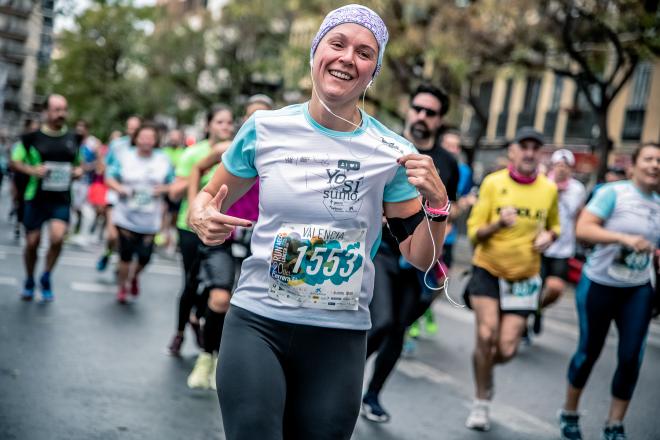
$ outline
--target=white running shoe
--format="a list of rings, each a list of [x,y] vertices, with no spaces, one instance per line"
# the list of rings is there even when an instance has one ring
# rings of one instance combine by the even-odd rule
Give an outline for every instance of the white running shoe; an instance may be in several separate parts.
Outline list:
[[[205,351],[199,354],[194,367],[187,380],[188,387],[195,389],[209,389],[211,385],[209,379],[213,369],[213,356]]]
[[[465,423],[465,426],[470,429],[481,431],[487,431],[490,429],[489,412],[490,402],[485,400],[475,400],[473,404],[469,415]]]
[[[213,355],[213,362],[210,376],[209,377],[209,384],[211,389],[213,390],[217,390],[216,381],[216,372],[217,368],[218,360],[217,356]]]

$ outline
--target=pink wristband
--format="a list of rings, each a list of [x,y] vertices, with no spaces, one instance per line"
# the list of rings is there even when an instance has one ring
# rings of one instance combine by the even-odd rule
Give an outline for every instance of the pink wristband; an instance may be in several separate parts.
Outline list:
[[[444,207],[439,209],[430,207],[427,199],[424,206],[425,211],[431,214],[436,215],[449,215],[450,203],[449,199]]]

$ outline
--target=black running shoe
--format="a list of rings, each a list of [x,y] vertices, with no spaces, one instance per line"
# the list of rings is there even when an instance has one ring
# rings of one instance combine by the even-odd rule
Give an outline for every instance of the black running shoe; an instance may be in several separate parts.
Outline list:
[[[602,436],[602,440],[626,440],[627,438],[622,424],[614,424],[616,425],[606,426],[603,431]]]
[[[560,435],[562,440],[582,440],[582,436],[581,431],[579,425],[579,414],[570,414],[560,410],[558,417],[559,417]]]
[[[380,423],[384,423],[390,421],[390,416],[383,408],[379,403],[378,396],[373,394],[367,393],[362,400],[361,415],[367,419],[373,422]]]

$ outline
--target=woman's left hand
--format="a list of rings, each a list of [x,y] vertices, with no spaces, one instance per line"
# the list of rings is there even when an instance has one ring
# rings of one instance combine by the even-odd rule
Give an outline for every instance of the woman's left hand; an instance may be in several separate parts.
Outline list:
[[[428,202],[431,207],[436,208],[443,208],[446,204],[448,200],[446,189],[430,156],[416,153],[401,156],[397,161],[400,165],[405,167],[409,182],[417,188],[420,193]]]

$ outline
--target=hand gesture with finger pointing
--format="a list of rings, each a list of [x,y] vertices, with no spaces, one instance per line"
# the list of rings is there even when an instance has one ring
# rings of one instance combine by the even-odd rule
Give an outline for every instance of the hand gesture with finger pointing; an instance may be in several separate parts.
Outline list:
[[[248,227],[252,227],[252,222],[247,220],[223,214],[219,211],[228,192],[227,185],[222,185],[220,189],[204,208],[196,215],[189,215],[188,222],[193,231],[197,233],[203,243],[209,246],[214,246],[222,244],[231,234],[234,230],[236,226]]]

